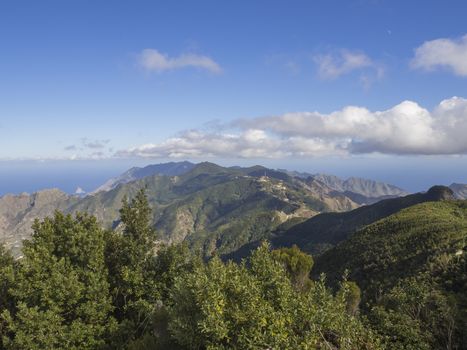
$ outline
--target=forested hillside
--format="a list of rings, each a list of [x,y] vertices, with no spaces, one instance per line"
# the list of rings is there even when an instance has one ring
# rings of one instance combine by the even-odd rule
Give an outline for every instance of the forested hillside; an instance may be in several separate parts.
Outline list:
[[[331,285],[337,285],[345,270],[349,270],[349,279],[356,282],[362,290],[362,305],[364,314],[368,316],[370,324],[387,338],[388,347],[399,349],[466,349],[467,343],[467,201],[441,201],[423,203],[408,208],[364,228],[339,245],[316,258],[313,276],[325,273]]]

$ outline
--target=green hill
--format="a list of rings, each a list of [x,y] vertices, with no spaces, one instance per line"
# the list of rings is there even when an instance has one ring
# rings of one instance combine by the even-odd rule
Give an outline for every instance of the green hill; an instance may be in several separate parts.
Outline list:
[[[348,269],[350,280],[357,282],[362,291],[362,306],[370,321],[382,334],[391,335],[390,348],[399,349],[405,348],[422,349],[465,349],[467,345],[466,333],[467,321],[467,201],[441,201],[422,203],[405,209],[363,228],[348,239],[316,258],[313,274],[317,276],[324,272],[327,276],[328,280],[332,286]]]
[[[398,198],[386,199],[371,205],[361,207],[351,211],[343,212],[322,213],[296,225],[289,227],[280,229],[276,232],[272,241],[275,246],[290,246],[294,244],[298,245],[303,250],[313,254],[318,254],[323,252],[338,243],[346,239],[353,233],[359,229],[374,222],[397,212],[403,209],[419,203],[448,199],[452,198],[452,192],[449,188],[441,186],[434,186],[425,193],[418,193]]]

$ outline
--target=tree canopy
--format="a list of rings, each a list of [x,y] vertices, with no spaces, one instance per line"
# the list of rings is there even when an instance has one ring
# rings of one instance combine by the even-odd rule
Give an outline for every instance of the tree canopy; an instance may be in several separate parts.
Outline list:
[[[151,224],[151,211],[143,189],[132,198],[123,200],[119,221],[114,230],[103,230],[95,218],[85,214],[65,215],[57,211],[53,217],[35,221],[32,239],[24,243],[23,256],[16,261],[0,246],[0,313],[1,349],[119,349],[138,350],[161,349],[364,349],[464,349],[462,327],[465,323],[465,313],[466,259],[461,238],[465,231],[465,204],[437,204],[438,209],[448,211],[452,216],[428,227],[429,215],[422,218],[420,208],[403,211],[397,216],[368,227],[345,243],[317,258],[318,266],[336,267],[329,283],[323,274],[313,278],[314,259],[296,247],[273,249],[264,241],[248,258],[239,263],[223,261],[217,256],[205,260],[185,244],[163,245],[157,242],[157,235]],[[424,257],[408,255],[411,269],[401,272],[401,276],[372,274],[366,280],[356,262],[363,261],[360,266],[368,272],[395,269],[404,257],[394,252],[406,252],[408,244],[414,244],[413,236],[417,238],[415,252]],[[388,232],[399,236],[398,242],[387,236]],[[445,229],[443,237],[438,235],[441,228]],[[345,266],[355,269],[346,273]],[[340,255],[329,256],[335,250]],[[443,246],[441,254],[436,246]],[[368,243],[374,250],[367,251]]]

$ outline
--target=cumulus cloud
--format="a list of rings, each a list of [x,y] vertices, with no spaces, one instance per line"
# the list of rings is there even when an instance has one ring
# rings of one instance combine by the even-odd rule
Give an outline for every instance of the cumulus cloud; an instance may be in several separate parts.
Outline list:
[[[366,153],[376,152],[394,154],[458,154],[467,152],[467,138],[463,137],[467,132],[467,100],[462,98],[454,97],[443,101],[431,112],[412,101],[405,101],[387,110],[374,112],[362,107],[349,106],[329,114],[323,114],[316,112],[290,113],[280,116],[259,118],[247,121],[240,121],[241,127],[253,127],[271,131],[275,134],[284,137],[294,137],[298,136],[311,139],[339,140],[345,144],[344,148],[351,153],[361,152]]]
[[[281,157],[286,155],[280,148],[280,141],[273,138],[268,137],[264,131],[260,130],[249,129],[237,134],[229,133],[224,133],[206,132],[195,130],[186,131],[176,137],[170,138],[163,142],[158,144],[146,144],[141,146],[117,153],[118,156],[126,157],[130,156],[147,157],[168,157],[181,158],[214,157],[232,157],[230,156],[249,158],[258,158]]]
[[[189,67],[193,67],[206,70],[212,73],[218,74],[222,72],[220,65],[208,56],[193,54],[183,54],[177,57],[170,57],[154,49],[144,49],[138,56],[138,64],[144,69],[150,72],[161,72]]]
[[[451,39],[443,38],[425,42],[419,47],[415,49],[415,55],[411,62],[411,66],[416,69],[422,69],[430,71],[439,68],[446,68],[450,70],[456,75],[466,77],[467,75],[467,34],[458,39]]]
[[[380,78],[384,73],[383,67],[374,62],[374,61],[363,52],[346,50],[340,50],[334,53],[313,55],[313,60],[316,64],[318,69],[318,73],[321,78],[332,80],[356,70],[371,69],[375,71],[377,77]]]
[[[302,112],[243,120],[237,120],[230,131],[206,132],[198,130],[190,130],[156,144],[148,144],[126,150],[119,151],[116,155],[120,157],[179,158],[200,158],[211,157],[230,158],[234,157],[255,158],[311,157],[329,155],[343,155],[369,153],[429,155],[446,154],[467,154],[467,99],[454,97],[441,102],[432,112],[411,101],[405,101],[389,109],[382,111],[371,111],[363,107],[349,106],[329,114],[324,114],[317,112]]]

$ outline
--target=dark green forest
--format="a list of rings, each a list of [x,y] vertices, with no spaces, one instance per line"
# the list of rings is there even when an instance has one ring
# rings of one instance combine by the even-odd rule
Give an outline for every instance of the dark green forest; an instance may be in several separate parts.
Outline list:
[[[124,198],[120,211],[120,224],[113,229],[103,229],[95,217],[85,214],[66,215],[57,211],[53,217],[34,221],[32,238],[24,243],[21,258],[15,259],[3,248],[0,252],[0,313],[1,349],[338,349],[466,349],[467,273],[466,269],[467,205],[465,201],[427,202],[410,207],[363,228],[320,256],[312,257],[296,246],[274,249],[265,241],[241,262],[225,261],[215,254],[209,258],[186,244],[165,245],[157,242],[158,233],[152,225],[153,212],[142,189],[130,200]]]

